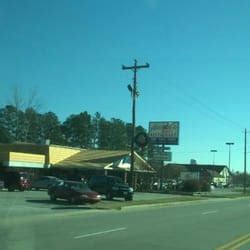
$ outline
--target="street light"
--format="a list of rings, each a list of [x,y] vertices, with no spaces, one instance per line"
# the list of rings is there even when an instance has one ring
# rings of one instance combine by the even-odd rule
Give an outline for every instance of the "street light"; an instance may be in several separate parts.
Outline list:
[[[209,151],[213,153],[213,165],[215,165],[215,153],[218,151],[214,149]]]
[[[234,142],[226,142],[225,144],[229,146],[229,152],[228,159],[228,163],[229,171],[230,171],[231,157],[231,146],[234,145]]]

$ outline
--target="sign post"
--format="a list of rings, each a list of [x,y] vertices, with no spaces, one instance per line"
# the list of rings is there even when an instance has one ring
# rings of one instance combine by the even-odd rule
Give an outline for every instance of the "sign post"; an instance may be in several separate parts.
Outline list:
[[[159,121],[157,122],[149,122],[149,130],[148,134],[151,145],[155,146],[156,150],[155,152],[154,150],[152,155],[154,160],[159,161],[161,162],[160,181],[160,190],[161,188],[162,190],[164,161],[171,161],[172,159],[172,152],[166,150],[170,150],[170,148],[164,146],[169,145],[178,145],[179,143],[179,122],[177,121]]]

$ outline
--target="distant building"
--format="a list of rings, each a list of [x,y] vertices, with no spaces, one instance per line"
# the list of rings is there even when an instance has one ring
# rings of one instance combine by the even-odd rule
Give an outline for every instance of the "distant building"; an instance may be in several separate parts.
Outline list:
[[[190,179],[202,181],[206,181],[210,183],[214,183],[217,186],[224,186],[228,185],[231,181],[231,177],[232,175],[227,166],[223,165],[214,165],[192,164],[168,164],[167,163],[166,168],[179,169],[179,179],[182,180],[190,180]]]

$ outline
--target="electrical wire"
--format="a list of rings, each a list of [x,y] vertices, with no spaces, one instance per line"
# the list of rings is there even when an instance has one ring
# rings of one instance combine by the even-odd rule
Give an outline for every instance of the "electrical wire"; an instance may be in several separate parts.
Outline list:
[[[212,108],[208,105],[206,104],[196,97],[192,95],[176,84],[172,84],[169,80],[168,83],[168,87],[171,87],[175,92],[174,91],[175,96],[181,100],[183,102],[184,102],[189,105],[192,103],[193,104],[198,104],[198,107],[207,112],[206,116],[207,118],[207,114],[211,114],[218,120],[226,122],[229,124],[241,129],[245,129],[244,128],[242,125],[235,121],[229,118],[217,111]],[[196,109],[197,111],[197,107],[195,105],[191,105]],[[204,115],[204,112],[200,110],[198,111]],[[181,92],[180,90],[181,88]]]

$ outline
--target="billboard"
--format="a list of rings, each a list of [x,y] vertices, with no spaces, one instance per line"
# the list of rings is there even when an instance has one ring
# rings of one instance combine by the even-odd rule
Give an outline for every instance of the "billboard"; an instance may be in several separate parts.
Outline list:
[[[149,130],[148,135],[152,144],[157,144],[174,145],[178,145],[179,143],[179,122],[177,121],[167,121],[165,122],[149,122]]]

